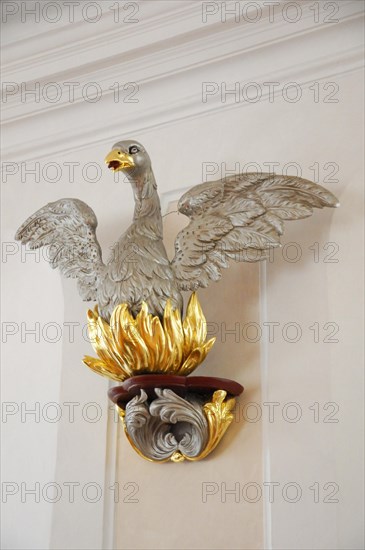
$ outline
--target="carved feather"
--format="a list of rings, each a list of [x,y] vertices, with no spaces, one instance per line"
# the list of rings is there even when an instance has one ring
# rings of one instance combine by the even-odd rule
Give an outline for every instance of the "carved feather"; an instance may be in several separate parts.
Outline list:
[[[92,209],[85,203],[77,199],[63,199],[48,204],[36,212],[23,223],[16,233],[15,238],[24,244],[28,244],[32,250],[44,246],[48,247],[48,258],[52,268],[60,268],[61,272],[67,277],[77,278],[80,295],[85,301],[96,300],[98,281],[105,267],[102,261],[101,250],[95,232],[97,225],[97,219]]]
[[[183,195],[178,203],[178,210],[190,218],[190,222],[178,235],[175,242],[175,255],[172,261],[172,265],[180,290],[195,290],[199,287],[206,287],[210,280],[218,280],[221,275],[221,269],[229,266],[228,260],[233,258],[239,261],[258,261],[267,258],[267,250],[279,246],[284,227],[283,221],[300,219],[312,215],[313,208],[334,207],[338,206],[338,201],[334,195],[319,185],[298,177],[269,174],[248,173],[243,175],[237,175],[214,182],[198,185]]]

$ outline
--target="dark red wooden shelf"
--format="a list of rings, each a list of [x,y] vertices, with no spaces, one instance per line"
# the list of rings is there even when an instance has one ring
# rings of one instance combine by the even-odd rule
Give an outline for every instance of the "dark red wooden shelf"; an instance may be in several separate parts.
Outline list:
[[[195,393],[203,395],[210,395],[217,390],[225,390],[231,396],[239,396],[245,389],[238,383],[229,379],[212,377],[198,376],[188,376],[190,377],[158,374],[149,374],[145,375],[140,375],[132,377],[126,380],[119,386],[111,388],[108,392],[109,398],[116,404],[123,406],[135,396],[143,389],[147,394],[149,398],[157,398],[153,388],[168,388],[174,391],[178,395],[183,397],[188,393]]]

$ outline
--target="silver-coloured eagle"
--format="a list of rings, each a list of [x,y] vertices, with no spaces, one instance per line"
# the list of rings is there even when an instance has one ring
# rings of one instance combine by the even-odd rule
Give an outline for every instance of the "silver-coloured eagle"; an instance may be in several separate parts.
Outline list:
[[[133,223],[118,240],[107,263],[103,262],[101,249],[96,236],[97,219],[92,209],[79,199],[62,199],[48,204],[29,217],[17,231],[15,238],[33,249],[48,246],[51,268],[59,267],[64,276],[77,278],[79,292],[84,301],[97,301],[102,318],[109,320],[113,309],[121,303],[128,303],[134,316],[139,310],[143,301],[148,304],[149,312],[161,317],[169,297],[174,308],[183,309],[182,290],[195,290],[221,278],[221,269],[229,267],[229,260],[258,261],[266,258],[270,249],[279,246],[285,221],[305,218],[312,214],[313,208],[336,207],[339,203],[334,195],[319,185],[299,177],[254,173],[240,174],[195,186],[180,198],[177,209],[191,221],[176,237],[174,258],[169,261],[163,241],[163,230],[160,203],[150,158],[144,147],[136,141],[126,140],[116,143],[105,160],[112,171],[123,171],[132,185],[135,201]]]

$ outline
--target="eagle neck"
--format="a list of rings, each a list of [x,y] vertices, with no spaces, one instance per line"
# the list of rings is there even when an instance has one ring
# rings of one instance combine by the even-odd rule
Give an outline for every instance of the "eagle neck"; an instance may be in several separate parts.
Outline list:
[[[157,191],[157,187],[154,175],[150,168],[147,172],[140,177],[135,179],[132,183],[135,199],[135,207],[133,220],[137,225],[140,233],[151,236],[151,234],[158,238],[162,238],[162,222],[160,201]]]

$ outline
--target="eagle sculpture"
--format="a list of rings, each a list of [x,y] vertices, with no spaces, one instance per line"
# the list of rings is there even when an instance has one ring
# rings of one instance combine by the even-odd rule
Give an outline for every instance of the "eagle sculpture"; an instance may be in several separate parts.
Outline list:
[[[48,246],[51,268],[59,267],[64,276],[77,278],[79,292],[84,301],[97,301],[101,317],[108,321],[116,306],[125,302],[134,316],[140,311],[143,302],[147,303],[150,314],[162,317],[168,298],[174,309],[183,310],[182,290],[193,291],[221,278],[221,269],[229,267],[229,260],[258,261],[266,258],[270,249],[280,246],[280,237],[283,233],[284,221],[300,219],[310,216],[314,208],[337,207],[339,202],[334,195],[319,185],[299,177],[270,174],[245,173],[198,185],[183,195],[178,203],[178,211],[191,219],[188,224],[176,237],[174,258],[170,262],[163,241],[163,228],[159,197],[150,158],[145,148],[137,141],[125,140],[116,143],[105,161],[111,170],[124,172],[133,189],[135,201],[133,222],[115,245],[108,263],[103,262],[101,249],[96,236],[97,219],[90,206],[77,199],[62,199],[48,204],[29,217],[18,230],[15,238],[33,249]]]

